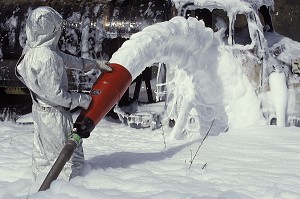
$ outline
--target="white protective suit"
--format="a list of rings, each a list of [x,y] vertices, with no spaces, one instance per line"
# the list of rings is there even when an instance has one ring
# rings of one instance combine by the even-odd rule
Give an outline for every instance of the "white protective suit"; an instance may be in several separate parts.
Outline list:
[[[97,62],[93,60],[83,59],[65,54],[58,49],[58,41],[61,34],[62,22],[62,16],[50,7],[39,7],[31,12],[27,20],[26,28],[27,42],[22,55],[17,65],[17,75],[31,91],[33,104],[32,111],[34,122],[34,129],[33,152],[32,170],[35,178],[41,173],[47,174],[58,156],[72,130],[73,124],[72,118],[70,112],[66,109],[72,109],[78,106],[87,108],[92,98],[85,94],[68,91],[68,82],[66,68],[72,68],[87,71],[97,66]],[[74,152],[70,160],[65,166],[59,177],[67,180],[75,176],[80,174],[84,163],[84,156],[81,143]]]

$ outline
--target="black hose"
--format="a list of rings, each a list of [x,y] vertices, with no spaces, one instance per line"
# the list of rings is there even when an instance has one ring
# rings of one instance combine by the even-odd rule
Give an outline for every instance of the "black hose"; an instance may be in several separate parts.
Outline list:
[[[77,146],[77,144],[76,142],[72,140],[68,140],[65,145],[51,169],[43,182],[39,190],[39,191],[43,191],[48,189],[49,188],[52,181],[56,180],[63,168],[66,163],[71,157],[73,153]]]

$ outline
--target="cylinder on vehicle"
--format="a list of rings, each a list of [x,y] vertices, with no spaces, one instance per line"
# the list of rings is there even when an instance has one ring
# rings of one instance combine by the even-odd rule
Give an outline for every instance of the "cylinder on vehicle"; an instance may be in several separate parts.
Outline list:
[[[286,78],[285,73],[280,71],[281,72],[276,71],[278,72],[272,72],[269,76],[269,84],[270,88],[271,102],[275,112],[277,120],[277,126],[286,126],[286,119],[288,103],[288,90],[286,82]]]

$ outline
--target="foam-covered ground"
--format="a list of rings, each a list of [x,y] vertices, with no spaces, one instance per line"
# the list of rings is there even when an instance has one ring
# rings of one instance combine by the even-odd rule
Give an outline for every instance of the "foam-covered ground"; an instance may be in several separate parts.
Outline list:
[[[196,152],[201,140],[191,142],[168,139],[170,133],[169,129],[151,131],[150,129],[134,129],[106,118],[100,122],[90,137],[84,141],[86,160],[84,175],[73,179],[69,182],[61,180],[54,181],[49,190],[37,193],[42,180],[33,181],[31,171],[32,133],[32,125],[20,125],[9,123],[0,123],[0,198],[6,199],[35,198],[57,198],[61,199],[80,198],[98,199],[117,198],[121,199],[130,198],[196,198],[211,199],[215,198],[238,199],[250,198],[281,199],[295,199],[300,198],[300,150],[299,145],[300,139],[299,128],[292,127],[259,126],[243,129],[233,129],[225,134],[208,137],[204,142],[190,168],[190,161]],[[164,143],[163,132],[166,138],[166,149]]]

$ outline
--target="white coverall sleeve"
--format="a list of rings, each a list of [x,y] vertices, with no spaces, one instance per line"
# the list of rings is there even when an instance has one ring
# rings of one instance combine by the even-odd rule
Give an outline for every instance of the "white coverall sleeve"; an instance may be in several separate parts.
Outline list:
[[[64,60],[64,65],[65,63],[66,68],[72,69],[76,69],[81,70],[86,72],[96,68],[98,65],[98,64],[95,60],[83,58],[81,58],[74,56],[63,53],[61,53]]]
[[[86,109],[91,101],[91,97],[88,95],[80,93],[68,91],[68,88],[64,88],[67,86],[63,86],[64,78],[67,78],[65,71],[64,66],[62,66],[58,60],[60,58],[49,56],[50,57],[47,61],[43,63],[43,67],[38,71],[36,71],[36,80],[35,82],[36,86],[31,86],[34,93],[51,103],[51,105],[57,105],[69,108],[72,110],[78,106],[82,107]]]

